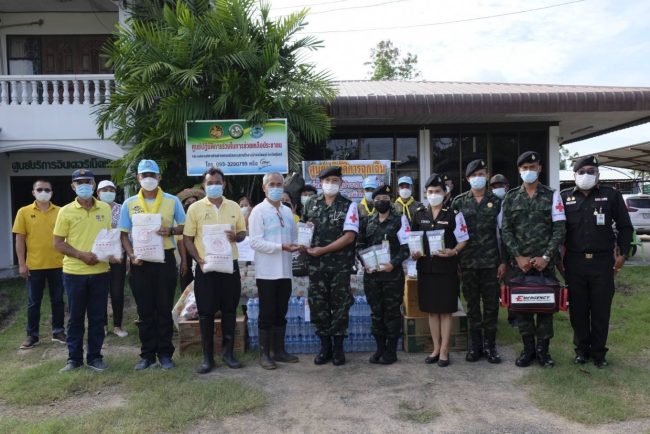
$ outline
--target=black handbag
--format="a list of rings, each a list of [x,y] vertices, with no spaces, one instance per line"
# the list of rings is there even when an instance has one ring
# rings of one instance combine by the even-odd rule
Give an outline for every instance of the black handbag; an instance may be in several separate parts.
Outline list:
[[[559,281],[552,277],[541,275],[536,275],[526,274],[509,279],[506,285],[502,287],[501,302],[502,306],[507,307],[513,312],[534,313],[555,313],[562,307],[566,308],[567,289],[561,285]]]

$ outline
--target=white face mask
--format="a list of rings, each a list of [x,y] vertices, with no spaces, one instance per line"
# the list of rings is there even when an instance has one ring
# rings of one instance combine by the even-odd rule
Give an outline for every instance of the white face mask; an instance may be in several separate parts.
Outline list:
[[[250,210],[250,208],[246,206],[242,207],[241,206],[241,211],[244,216],[247,216]]]
[[[44,192],[45,191],[41,192],[36,192],[35,195],[35,199],[39,202],[49,202],[52,196],[52,193]]]
[[[443,201],[445,196],[441,194],[430,194],[432,195],[427,195],[427,199],[430,205],[433,207],[440,205]]]
[[[301,203],[303,207],[304,207],[311,196],[301,196]]]
[[[367,202],[372,202],[372,192],[364,192],[364,196]]]
[[[339,191],[340,187],[338,184],[334,183],[323,183],[322,185],[323,193],[327,196],[335,196]]]
[[[410,198],[412,194],[412,190],[407,188],[404,188],[399,190],[399,194],[402,199],[406,200]]]
[[[445,189],[447,194],[449,194],[452,190],[453,189],[451,185],[446,185]]]
[[[582,175],[576,175],[575,182],[579,189],[585,190],[589,190],[596,185],[596,181],[597,175],[584,174]]]
[[[505,197],[506,191],[507,190],[503,187],[499,187],[501,188],[495,188],[491,191],[498,197],[501,198],[501,199]]]
[[[155,190],[158,186],[158,181],[156,178],[148,177],[140,180],[140,184],[143,189],[147,191],[151,191]]]
[[[107,191],[103,191],[99,193],[99,199],[102,201],[110,204],[114,202],[116,196],[116,192]]]

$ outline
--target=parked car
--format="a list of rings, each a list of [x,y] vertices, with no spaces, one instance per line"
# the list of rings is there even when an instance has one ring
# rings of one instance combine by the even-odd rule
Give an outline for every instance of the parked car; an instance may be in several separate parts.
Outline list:
[[[650,195],[642,194],[631,194],[629,195],[623,195],[627,209],[631,218],[631,221],[635,229],[638,234],[646,233],[650,233]]]

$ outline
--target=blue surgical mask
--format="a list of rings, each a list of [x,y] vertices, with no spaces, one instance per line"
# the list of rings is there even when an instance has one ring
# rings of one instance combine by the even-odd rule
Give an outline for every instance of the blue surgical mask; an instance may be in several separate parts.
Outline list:
[[[210,198],[214,199],[222,197],[223,193],[223,185],[219,184],[214,184],[212,185],[207,185],[205,188],[206,194],[208,198]]]
[[[103,191],[99,193],[99,199],[104,202],[111,204],[115,201],[116,193],[116,192],[107,191]]]
[[[364,192],[364,196],[366,200],[366,201],[371,202],[373,200],[372,197],[373,192],[366,192],[368,191]]]
[[[538,178],[538,171],[527,170],[525,171],[521,171],[520,174],[521,178],[525,183],[530,184],[534,183]]]
[[[267,192],[269,200],[274,201],[280,201],[282,197],[283,192],[283,188],[279,187],[270,187],[272,188],[268,188],[268,192]]]
[[[487,180],[486,177],[480,176],[477,176],[469,178],[469,182],[472,189],[474,189],[479,190],[484,188]]]
[[[503,187],[499,187],[501,188],[494,188],[492,191],[496,196],[502,199],[504,198],[506,194],[506,189]]]
[[[77,184],[75,188],[75,191],[78,197],[82,199],[88,199],[92,197],[93,191],[93,186],[90,184]]]

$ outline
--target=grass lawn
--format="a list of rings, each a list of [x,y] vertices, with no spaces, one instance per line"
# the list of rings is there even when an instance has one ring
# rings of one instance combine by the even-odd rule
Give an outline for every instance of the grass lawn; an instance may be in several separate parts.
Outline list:
[[[63,375],[57,372],[65,363],[66,352],[60,344],[49,342],[49,298],[44,296],[41,320],[42,344],[31,350],[17,350],[23,338],[26,319],[26,292],[23,280],[0,281],[0,291],[3,301],[19,308],[13,318],[6,319],[0,334],[0,433],[44,432],[55,433],[83,433],[87,432],[110,433],[182,432],[201,420],[212,420],[258,408],[266,403],[265,394],[240,381],[221,378],[200,378],[194,371],[200,361],[199,355],[176,356],[177,369],[167,371],[152,369],[139,373],[133,372],[133,365],[137,362],[139,345],[136,326],[132,323],[135,316],[133,305],[126,309],[124,323],[131,336],[121,339],[109,334],[104,355],[110,369],[100,373],[85,368]],[[252,358],[247,355],[242,358],[250,363]],[[219,366],[224,373],[226,368]]]

